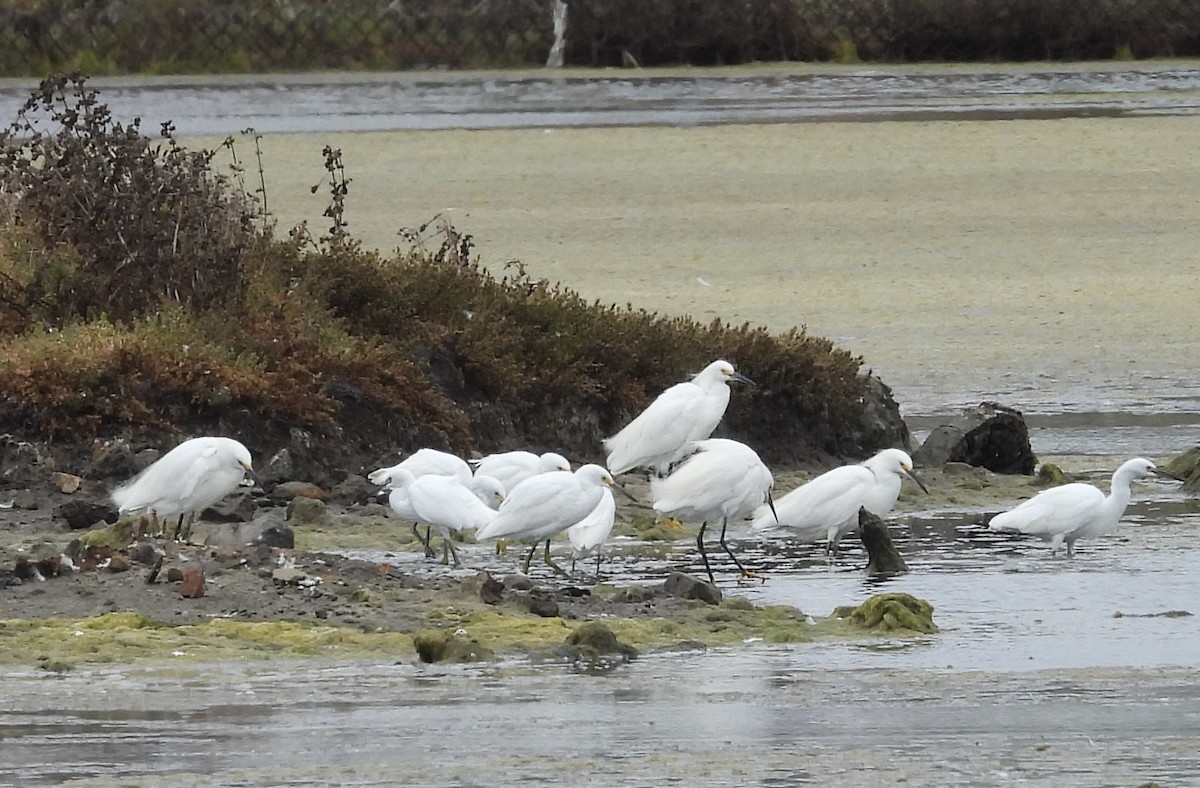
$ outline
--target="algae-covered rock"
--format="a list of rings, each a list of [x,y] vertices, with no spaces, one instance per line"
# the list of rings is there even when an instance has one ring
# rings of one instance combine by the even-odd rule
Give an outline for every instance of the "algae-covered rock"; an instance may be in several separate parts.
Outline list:
[[[495,655],[493,651],[475,640],[462,637],[446,630],[422,630],[413,637],[414,646],[421,661],[427,663],[436,663],[440,662],[459,663],[486,661],[493,659]]]
[[[1181,489],[1191,492],[1200,491],[1200,445],[1168,461],[1165,465],[1166,471],[1184,480]]]
[[[588,622],[574,629],[567,637],[563,645],[556,652],[574,661],[585,661],[590,663],[605,662],[615,659],[621,662],[627,662],[638,657],[637,649],[619,640],[613,631],[601,622]]]
[[[1038,469],[1035,483],[1040,486],[1058,486],[1069,482],[1071,479],[1060,467],[1053,463],[1043,462]]]
[[[933,606],[928,602],[904,593],[886,593],[874,595],[857,607],[845,606],[836,609],[833,615],[860,629],[880,633],[935,633],[939,631],[933,620]]]
[[[134,520],[126,518],[106,527],[89,530],[83,533],[80,537],[81,543],[86,547],[105,547],[115,550],[127,547],[133,540]]]

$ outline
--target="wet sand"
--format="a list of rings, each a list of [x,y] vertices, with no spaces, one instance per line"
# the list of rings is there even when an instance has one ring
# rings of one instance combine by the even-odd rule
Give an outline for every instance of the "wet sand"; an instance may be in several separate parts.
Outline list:
[[[989,397],[1040,412],[1128,407],[1140,397],[1195,397],[1190,359],[1200,324],[1200,283],[1192,265],[1199,235],[1200,160],[1192,154],[1200,117],[1149,117],[1002,121],[830,123],[712,127],[459,131],[267,136],[263,144],[271,207],[285,228],[303,219],[323,229],[324,189],[309,193],[321,179],[321,145],[340,147],[351,183],[348,213],[351,231],[368,245],[386,250],[399,245],[398,228],[419,226],[439,213],[473,236],[483,263],[500,272],[508,260],[522,260],[531,274],[564,282],[589,297],[658,311],[762,324],[779,331],[795,325],[837,340],[893,385],[907,414],[941,412]]]

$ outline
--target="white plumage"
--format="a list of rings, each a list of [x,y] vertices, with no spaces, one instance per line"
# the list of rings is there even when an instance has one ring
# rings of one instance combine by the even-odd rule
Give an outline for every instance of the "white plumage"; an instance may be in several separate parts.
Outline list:
[[[662,392],[646,409],[615,435],[604,440],[608,468],[615,475],[640,467],[654,468],[659,475],[665,475],[673,462],[679,459],[691,443],[708,438],[719,424],[726,410],[730,397],[728,381],[735,380],[753,385],[752,381],[736,372],[730,362],[719,360],[710,364],[689,381],[677,384]]]
[[[988,524],[991,529],[997,531],[1010,531],[1039,536],[1051,541],[1052,556],[1065,542],[1068,557],[1074,556],[1074,544],[1079,538],[1100,536],[1115,530],[1131,498],[1131,481],[1153,475],[1174,477],[1158,469],[1151,461],[1144,458],[1134,458],[1121,465],[1113,474],[1109,496],[1105,496],[1099,489],[1087,483],[1071,483],[1043,491],[1009,511],[994,516]]]
[[[405,469],[393,469],[389,477],[393,487],[389,497],[389,505],[399,517],[437,529],[443,540],[443,562],[447,562],[447,552],[454,557],[455,566],[462,565],[452,542],[451,531],[472,530],[482,528],[496,516],[496,511],[481,501],[476,492],[465,485],[456,477],[431,474],[415,477]],[[499,482],[489,477],[476,477],[499,506],[504,497],[504,490]]]
[[[691,444],[692,452],[668,476],[651,478],[653,509],[660,515],[702,524],[696,541],[711,582],[713,577],[703,542],[703,535],[708,522],[720,519],[722,523],[720,543],[745,577],[749,575],[725,543],[725,533],[729,520],[745,517],[769,500],[773,479],[771,472],[751,448],[739,442],[726,439],[708,439]]]
[[[549,452],[538,455],[528,451],[511,451],[491,454],[471,463],[475,466],[475,473],[489,475],[500,481],[507,491],[513,489],[517,484],[537,474],[556,471],[570,471],[570,464],[563,456],[553,452]]]
[[[611,474],[601,466],[589,464],[581,467],[574,472],[560,471],[539,474],[520,483],[510,491],[493,520],[475,533],[478,540],[507,538],[531,544],[535,547],[543,540],[547,540],[545,561],[557,571],[566,574],[549,557],[549,539],[584,519],[596,508],[606,487],[614,484]],[[527,572],[532,555],[532,549],[523,566],[523,571]]]
[[[863,508],[880,517],[885,517],[895,505],[901,491],[903,475],[908,475],[925,491],[925,484],[913,473],[911,457],[900,449],[885,449],[862,463],[838,467],[818,476],[776,500],[773,512],[764,507],[756,512],[751,527],[758,531],[785,529],[805,541],[824,541],[828,550],[834,553],[842,536],[857,527],[859,509]]]
[[[196,516],[237,488],[247,473],[252,473],[251,454],[243,444],[231,438],[206,436],[190,439],[173,448],[132,480],[113,490],[111,496],[121,514],[150,513],[161,519],[179,515],[181,519],[175,532],[178,537],[184,515]]]
[[[616,505],[612,490],[607,488],[602,491],[601,499],[594,509],[583,520],[567,528],[568,539],[572,546],[572,572],[576,560],[595,554],[597,558],[596,565],[597,582],[600,577],[600,566],[602,555],[602,549],[613,529],[615,523]]]

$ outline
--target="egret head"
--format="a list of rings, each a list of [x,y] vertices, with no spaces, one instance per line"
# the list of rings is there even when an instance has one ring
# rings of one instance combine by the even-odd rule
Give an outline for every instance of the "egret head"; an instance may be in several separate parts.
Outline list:
[[[721,380],[726,382],[733,381],[744,383],[753,386],[757,385],[751,379],[735,371],[734,367],[730,362],[723,360],[718,360],[709,365],[701,374],[711,373],[716,375]]]

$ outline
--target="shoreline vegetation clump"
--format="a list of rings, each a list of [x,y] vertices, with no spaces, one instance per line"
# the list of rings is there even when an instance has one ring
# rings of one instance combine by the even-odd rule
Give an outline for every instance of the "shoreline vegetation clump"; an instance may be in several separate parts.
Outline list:
[[[45,443],[79,462],[92,442],[124,438],[136,446],[201,433],[237,435],[260,458],[290,446],[299,473],[319,482],[425,445],[467,454],[530,446],[561,451],[577,462],[599,457],[601,442],[658,393],[718,357],[728,357],[760,386],[737,394],[722,429],[756,447],[769,463],[792,467],[906,443],[908,434],[886,387],[860,371],[860,359],[800,329],[773,336],[764,329],[587,302],[563,284],[531,279],[517,262],[497,277],[482,266],[470,235],[445,222],[433,222],[412,237],[413,249],[387,256],[363,249],[345,228],[351,184],[337,150],[325,148],[330,225],[320,237],[303,225],[280,237],[265,209],[265,186],[248,193],[244,181],[266,182],[241,163],[229,174],[217,173],[214,150],[189,151],[177,144],[167,123],[155,139],[115,119],[79,74],[46,79],[0,138],[4,174],[0,190],[0,430],[19,440]],[[233,139],[224,145],[238,159]]]

